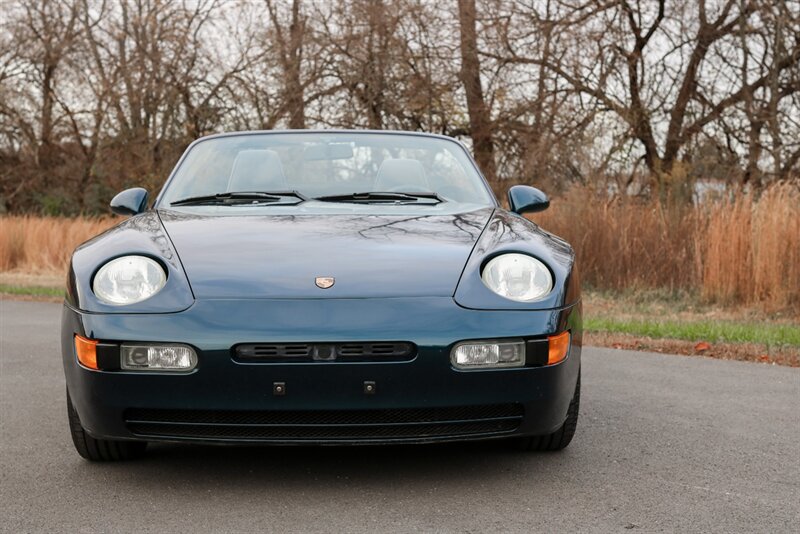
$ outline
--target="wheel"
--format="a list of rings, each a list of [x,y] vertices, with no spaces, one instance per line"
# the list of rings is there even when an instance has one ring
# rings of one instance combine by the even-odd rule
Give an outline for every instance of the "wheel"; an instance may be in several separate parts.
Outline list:
[[[73,406],[68,391],[67,393],[67,410],[69,426],[72,440],[77,451],[83,458],[92,461],[118,461],[129,460],[140,457],[144,454],[148,442],[130,441],[117,441],[96,439],[87,434],[81,424],[78,415]]]
[[[580,399],[580,372],[579,374],[574,394],[568,408],[567,417],[562,426],[552,433],[545,435],[520,438],[518,445],[522,450],[533,451],[554,451],[566,448],[572,440],[576,430],[578,419]]]

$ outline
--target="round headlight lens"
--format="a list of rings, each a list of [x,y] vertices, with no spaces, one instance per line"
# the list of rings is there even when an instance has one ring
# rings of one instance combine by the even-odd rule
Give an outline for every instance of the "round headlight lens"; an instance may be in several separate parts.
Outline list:
[[[536,301],[551,292],[553,285],[552,277],[547,267],[540,261],[527,255],[516,253],[509,253],[495,257],[487,263],[482,272],[482,280],[487,287],[500,296],[516,301],[525,302]]]
[[[127,305],[143,301],[151,297],[163,288],[166,282],[166,274],[158,262],[143,256],[125,256],[109,261],[96,274],[93,284],[93,290],[96,296],[105,303],[113,305]]]

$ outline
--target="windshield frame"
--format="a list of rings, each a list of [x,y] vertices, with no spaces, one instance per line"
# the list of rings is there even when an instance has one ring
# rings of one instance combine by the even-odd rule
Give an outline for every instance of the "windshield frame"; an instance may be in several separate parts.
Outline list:
[[[419,132],[392,130],[323,129],[290,130],[260,130],[229,132],[202,137],[192,142],[183,153],[160,190],[153,204],[153,210],[165,207],[172,209],[169,205],[162,206],[162,198],[190,152],[198,145],[204,142],[221,138],[243,136],[270,135],[279,135],[340,134],[346,135],[365,134],[391,136],[411,136],[444,140],[457,145],[459,149],[463,151],[487,193],[493,208],[498,208],[500,204],[494,192],[476,163],[472,155],[463,143],[456,139],[448,136]]]

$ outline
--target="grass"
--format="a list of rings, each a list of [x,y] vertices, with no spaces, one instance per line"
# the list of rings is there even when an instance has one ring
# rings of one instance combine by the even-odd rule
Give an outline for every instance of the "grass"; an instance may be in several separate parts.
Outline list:
[[[694,205],[663,205],[655,201],[624,197],[608,198],[607,194],[583,188],[575,188],[552,200],[550,209],[530,217],[545,229],[566,239],[575,248],[584,286],[619,293],[632,290],[637,292],[654,290],[691,293],[698,297],[694,302],[717,303],[727,307],[756,306],[767,312],[790,309],[800,316],[800,181],[789,183],[777,183],[758,194],[740,192]]]
[[[0,284],[0,294],[40,297],[64,297],[64,289],[62,288],[31,286],[23,286]]]
[[[753,322],[697,321],[685,321],[644,319],[626,319],[588,316],[584,320],[584,326],[587,331],[618,333],[655,338],[663,338],[714,343],[724,342],[729,343],[757,343],[769,345],[800,347],[800,326],[789,324],[777,324]]]
[[[658,340],[676,340],[666,350],[678,350],[680,342],[692,348],[698,342],[717,344],[737,345],[743,350],[757,350],[761,353],[771,353],[773,349],[785,349],[800,354],[800,318],[792,307],[766,312],[759,306],[733,306],[705,302],[695,293],[685,291],[653,290],[625,290],[617,292],[587,288],[584,292],[584,325],[587,332],[599,334],[591,337],[597,343],[606,338],[614,340],[620,336],[636,338],[643,342],[647,339]]]
[[[73,250],[80,244],[116,224],[119,220],[111,217],[101,218],[75,218],[71,219],[28,215],[22,216],[0,216],[0,273],[17,272],[32,274],[40,274],[65,273]]]

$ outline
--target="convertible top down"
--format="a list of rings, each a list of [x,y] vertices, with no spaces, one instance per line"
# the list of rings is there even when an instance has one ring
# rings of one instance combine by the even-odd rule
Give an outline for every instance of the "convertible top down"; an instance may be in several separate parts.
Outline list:
[[[557,450],[568,445],[576,429],[580,392],[581,314],[580,287],[572,248],[521,215],[548,207],[547,195],[527,185],[510,188],[507,209],[500,206],[463,144],[448,137],[406,132],[338,131],[277,131],[222,134],[199,139],[188,148],[153,203],[140,187],[121,192],[111,203],[112,211],[130,218],[75,249],[71,262],[62,323],[62,349],[70,428],[77,451],[89,460],[125,460],[143,454],[148,441],[287,444],[367,444],[512,438],[526,450]]]

